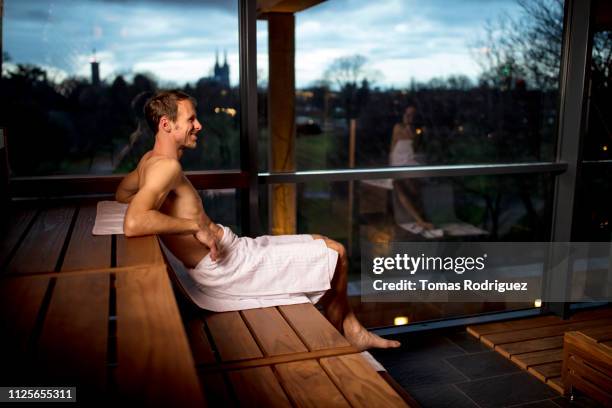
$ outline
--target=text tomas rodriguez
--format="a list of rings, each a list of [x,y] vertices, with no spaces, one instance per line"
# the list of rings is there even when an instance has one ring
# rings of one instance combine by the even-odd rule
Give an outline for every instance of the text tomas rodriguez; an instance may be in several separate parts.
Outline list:
[[[432,282],[423,279],[415,281],[403,279],[402,280],[391,282],[386,282],[382,280],[375,280],[372,284],[375,291],[414,291],[418,290],[423,291],[495,291],[501,293],[508,291],[527,291],[527,282],[501,282],[497,280],[491,281],[487,280],[480,282],[475,282],[471,280],[465,280],[462,282]]]

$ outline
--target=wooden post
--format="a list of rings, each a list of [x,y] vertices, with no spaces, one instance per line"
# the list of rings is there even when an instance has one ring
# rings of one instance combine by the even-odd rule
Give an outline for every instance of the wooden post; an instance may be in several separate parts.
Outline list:
[[[295,16],[291,13],[268,13],[269,78],[268,99],[268,109],[270,133],[270,172],[284,172],[295,171],[295,30]],[[270,186],[269,193],[270,201],[270,232],[275,235],[286,234],[295,234],[297,229],[296,216],[296,184],[277,184]]]

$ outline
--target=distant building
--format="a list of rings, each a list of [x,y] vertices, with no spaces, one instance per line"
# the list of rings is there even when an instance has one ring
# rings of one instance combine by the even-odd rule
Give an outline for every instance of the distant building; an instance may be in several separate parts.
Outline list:
[[[92,85],[97,86],[100,84],[99,63],[95,60],[95,56],[91,61],[91,79]]]
[[[213,80],[219,83],[225,88],[230,88],[229,71],[229,66],[227,62],[227,51],[225,51],[224,56],[224,64],[222,65],[219,64],[218,51],[216,53]]]

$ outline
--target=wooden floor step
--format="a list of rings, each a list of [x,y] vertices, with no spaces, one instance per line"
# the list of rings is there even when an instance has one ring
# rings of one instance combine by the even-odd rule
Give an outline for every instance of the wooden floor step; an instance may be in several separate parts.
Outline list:
[[[517,330],[501,333],[496,333],[484,336],[481,336],[481,341],[489,347],[493,347],[498,344],[510,343],[558,335],[562,335],[564,332],[577,330],[593,326],[598,326],[612,324],[612,319],[608,319],[588,320],[557,325],[548,326]]]
[[[563,389],[562,377],[558,376],[560,377],[555,377],[549,378],[545,383],[554,389],[561,394],[563,394],[564,390]]]
[[[557,349],[537,351],[533,352],[520,354],[512,356],[511,360],[515,362],[520,368],[526,369],[532,366],[536,366],[542,364],[562,361],[563,357],[563,348],[557,348]]]
[[[543,338],[499,345],[495,345],[495,350],[507,358],[511,358],[513,355],[546,350],[559,348],[563,346],[563,335]]]
[[[506,332],[514,330],[530,328],[558,324],[562,320],[555,316],[545,316],[539,317],[522,319],[505,322],[501,322],[491,323],[467,327],[467,332],[477,338],[489,334]]]
[[[531,367],[527,370],[541,380],[545,382],[549,379],[552,378],[561,376],[562,366],[562,362],[552,362],[554,363],[549,363]]]
[[[566,320],[551,316],[545,316],[471,326],[466,329],[471,334],[480,339],[481,343],[493,349],[561,394],[563,394],[562,371],[564,352],[564,336],[569,332],[578,331],[589,336],[603,346],[612,348],[612,307],[607,307],[599,309],[580,311],[570,318]]]
[[[577,313],[567,320],[564,320],[556,316],[544,316],[527,318],[501,322],[489,323],[480,325],[476,325],[467,327],[467,332],[478,338],[484,335],[507,332],[518,330],[564,324],[589,320],[593,320],[605,318],[612,318],[612,309],[606,307],[606,309],[583,311]]]
[[[595,340],[598,342],[604,342],[612,340],[612,325],[608,325],[599,327],[592,327],[581,330],[582,333]]]

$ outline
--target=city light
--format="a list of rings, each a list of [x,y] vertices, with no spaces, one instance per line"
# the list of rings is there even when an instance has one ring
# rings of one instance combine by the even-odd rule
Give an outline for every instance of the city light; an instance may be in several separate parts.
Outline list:
[[[417,128],[416,130],[416,134],[419,135],[422,133],[422,129],[421,128]]]
[[[394,325],[397,326],[401,325],[405,325],[409,323],[409,321],[408,317],[404,316],[398,316],[394,318]]]
[[[608,146],[607,145],[603,145],[602,148],[603,151],[607,151],[608,150]]]
[[[215,107],[214,110],[215,113],[224,113],[230,116],[230,117],[234,117],[237,113],[236,109],[232,108]]]

